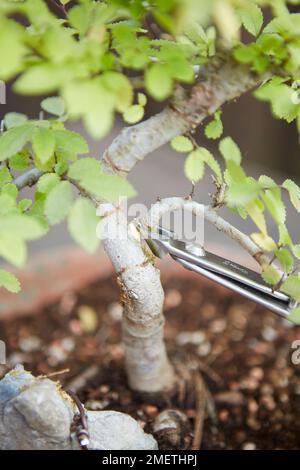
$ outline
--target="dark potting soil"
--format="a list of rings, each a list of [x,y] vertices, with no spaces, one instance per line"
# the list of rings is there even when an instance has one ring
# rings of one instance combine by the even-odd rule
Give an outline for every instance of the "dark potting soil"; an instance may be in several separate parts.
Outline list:
[[[166,297],[165,307],[166,323],[165,333],[169,354],[183,378],[189,365],[199,369],[210,393],[209,408],[205,421],[201,449],[300,449],[300,364],[292,364],[300,359],[300,354],[292,347],[294,342],[300,339],[300,327],[290,327],[272,314],[235,295],[224,297],[223,292],[206,283],[179,279],[166,282]],[[152,432],[152,425],[158,413],[167,408],[178,408],[188,419],[188,426],[185,426],[177,448],[190,448],[193,441],[197,411],[193,382],[185,387],[184,383],[180,394],[171,401],[158,404],[139,398],[128,388],[123,367],[123,350],[120,341],[120,329],[121,309],[115,277],[92,284],[79,292],[69,292],[56,304],[48,307],[37,315],[0,323],[0,337],[7,344],[8,368],[20,363],[37,375],[69,370],[52,378],[61,380],[64,386],[75,386],[81,399],[92,409],[113,409],[131,414],[148,431]],[[160,442],[161,448],[172,448],[171,444],[162,438]],[[71,382],[80,378],[80,383]],[[6,369],[1,368],[2,376]]]

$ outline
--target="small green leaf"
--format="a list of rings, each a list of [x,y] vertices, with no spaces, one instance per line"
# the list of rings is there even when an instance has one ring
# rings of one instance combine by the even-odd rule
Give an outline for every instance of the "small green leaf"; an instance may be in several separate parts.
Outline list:
[[[219,145],[219,149],[222,155],[226,162],[230,160],[234,161],[238,166],[241,162],[241,153],[239,148],[236,143],[235,143],[231,137],[227,137],[223,139],[222,139]]]
[[[138,103],[139,105],[144,107],[147,103],[147,96],[143,93],[138,93]]]
[[[13,293],[17,293],[21,290],[20,283],[16,277],[11,273],[7,271],[1,269],[0,272],[0,287],[4,287],[5,288],[9,291]]]
[[[0,233],[18,234],[19,237],[25,240],[35,240],[39,238],[45,234],[45,228],[33,217],[24,214],[12,213],[1,217],[0,222]]]
[[[251,234],[251,237],[256,244],[261,248],[266,251],[272,252],[276,250],[277,246],[273,239],[268,235],[264,233],[255,233]]]
[[[45,214],[47,218],[52,225],[60,223],[67,215],[72,205],[73,193],[71,184],[67,181],[62,181],[57,184],[48,194],[45,203]]]
[[[123,113],[123,117],[125,121],[131,124],[135,123],[139,121],[143,118],[144,114],[144,108],[140,105],[132,105]]]
[[[56,116],[60,117],[64,114],[65,110],[65,104],[63,100],[59,97],[51,97],[44,99],[41,103],[41,108],[45,111]]]
[[[298,302],[300,302],[300,277],[297,275],[290,275],[283,283],[281,287],[281,291],[285,293],[291,297]]]
[[[193,150],[186,159],[185,161],[184,170],[185,175],[191,182],[195,183],[202,179],[202,178],[204,174],[204,164],[202,154],[197,150]]]
[[[233,182],[231,186],[227,189],[226,194],[226,200],[229,206],[244,205],[249,203],[259,196],[260,191],[260,187],[257,181],[250,177],[248,177],[239,182]]]
[[[265,175],[261,175],[258,180],[260,185],[262,189],[267,189],[274,188],[278,187],[278,186],[275,181],[271,178]]]
[[[9,164],[10,168],[17,171],[21,171],[26,169],[28,167],[29,163],[29,155],[27,151],[25,150],[26,151],[21,151],[16,154],[9,159]]]
[[[68,221],[68,227],[72,237],[80,246],[91,253],[95,252],[99,245],[100,241],[97,237],[96,233],[97,225],[99,222],[99,217],[96,216],[96,210],[92,203],[87,199],[83,198],[79,198],[72,207],[69,214]]]
[[[69,178],[74,179],[79,181],[89,175],[93,176],[94,175],[101,175],[101,165],[100,161],[94,158],[90,157],[86,157],[78,160],[72,164],[69,168],[68,174]]]
[[[8,130],[0,138],[0,161],[4,160],[11,157],[17,153],[22,150],[26,143],[30,140],[34,127],[32,123],[26,123]]]
[[[171,94],[173,85],[173,81],[168,66],[165,64],[156,63],[151,66],[147,70],[145,74],[145,86],[150,95],[157,100],[161,101],[167,98]]]
[[[214,118],[205,128],[205,134],[208,139],[212,139],[215,140],[221,137],[221,136],[223,132],[223,126],[222,121],[220,117],[221,113],[220,112],[216,112],[214,116]]]
[[[33,150],[40,162],[43,164],[47,163],[53,155],[55,148],[55,139],[53,131],[42,127],[38,127],[40,128],[35,129],[33,136],[32,144]]]
[[[289,316],[287,318],[288,320],[297,325],[300,325],[300,307],[296,307],[290,311]]]
[[[23,267],[25,263],[26,259],[27,253],[26,245],[23,239],[19,236],[13,233],[0,233],[0,255],[8,262],[13,264],[18,267]]]
[[[279,188],[273,188],[265,191],[261,193],[261,197],[265,204],[273,219],[277,225],[284,224],[286,217],[286,211],[285,206],[281,198],[281,192]]]
[[[290,198],[291,202],[297,211],[300,212],[300,187],[290,179],[286,179],[282,185],[283,189],[284,188],[288,191]]]
[[[6,167],[4,167],[0,169],[0,189],[6,184],[12,181],[12,177],[8,168]]]
[[[81,187],[98,198],[113,202],[117,201],[119,198],[124,197],[131,198],[135,196],[136,192],[133,187],[126,179],[114,174],[103,173],[98,175],[96,174],[91,174],[85,175],[80,181]]]
[[[284,248],[280,248],[274,252],[281,265],[283,270],[287,273],[290,272],[293,267],[294,262],[291,254],[288,250]]]
[[[24,123],[28,120],[28,118],[25,114],[14,112],[9,112],[11,113],[7,113],[4,117],[4,122],[6,129],[10,129]]]
[[[60,179],[56,173],[49,173],[42,175],[37,184],[37,188],[40,193],[46,194],[50,192],[60,181]]]
[[[238,11],[243,25],[248,32],[254,36],[258,36],[261,30],[263,23],[263,14],[260,8],[256,4],[248,2],[245,6]]]
[[[191,152],[194,148],[194,146],[190,139],[184,136],[178,136],[174,138],[173,138],[171,142],[171,145],[174,150],[178,152]]]
[[[271,285],[275,285],[280,281],[281,277],[280,273],[276,269],[274,266],[270,265],[265,265],[261,273],[261,275],[263,279],[266,283]]]
[[[75,156],[79,154],[85,154],[89,152],[89,148],[87,143],[83,137],[79,134],[75,132],[67,130],[56,130],[54,131],[56,143],[56,150],[70,157]]]

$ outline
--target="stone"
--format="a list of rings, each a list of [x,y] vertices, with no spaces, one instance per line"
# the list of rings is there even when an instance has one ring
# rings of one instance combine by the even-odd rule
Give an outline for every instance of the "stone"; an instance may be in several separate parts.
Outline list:
[[[0,381],[0,450],[74,450],[80,449],[76,435],[70,430],[77,408],[69,395],[61,388],[60,384],[45,377],[34,378],[29,372],[24,370],[23,366],[18,365]],[[154,450],[158,448],[156,441],[151,435],[145,433],[139,424],[131,417],[123,413],[112,411],[86,411],[90,436],[89,449],[116,450]]]

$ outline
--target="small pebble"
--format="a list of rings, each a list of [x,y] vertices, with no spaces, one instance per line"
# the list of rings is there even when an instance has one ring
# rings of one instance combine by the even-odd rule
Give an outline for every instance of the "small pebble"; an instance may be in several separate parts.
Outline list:
[[[221,333],[226,329],[227,323],[225,319],[217,319],[213,321],[212,321],[209,327],[209,328],[211,332],[216,334]]]
[[[182,296],[180,292],[178,290],[174,289],[170,289],[166,291],[164,306],[165,310],[169,310],[170,309],[175,308],[181,304],[182,300]]]
[[[248,442],[243,445],[243,450],[255,450],[256,448],[256,444],[251,442]]]
[[[203,331],[199,330],[200,331],[188,332],[182,332],[177,335],[175,339],[176,343],[180,346],[184,346],[188,344],[197,345],[199,345],[205,341],[206,337],[205,333]]]
[[[75,343],[74,339],[70,337],[67,337],[62,339],[61,344],[64,350],[68,352],[72,352],[73,351],[75,347]]]
[[[262,368],[258,367],[255,367],[250,370],[250,376],[259,381],[261,381],[262,380],[264,376],[264,372]]]
[[[153,405],[145,405],[143,408],[145,412],[148,416],[152,416],[156,414],[158,410],[157,406]]]
[[[30,352],[37,351],[40,349],[41,345],[41,341],[38,337],[34,336],[28,336],[30,337],[21,338],[19,341],[19,346],[22,352]]]
[[[265,326],[262,330],[262,335],[265,340],[271,342],[275,341],[277,339],[278,335],[277,331],[273,328],[269,326]]]
[[[96,311],[91,307],[86,305],[82,305],[78,307],[77,314],[78,315],[82,331],[87,332],[85,333],[90,333],[94,332],[97,327],[98,323],[98,317]]]
[[[107,312],[108,310],[108,314],[111,320],[115,322],[120,322],[122,318],[123,313],[123,309],[122,305],[118,302],[112,302],[108,307]]]
[[[205,356],[209,355],[210,352],[212,347],[210,342],[206,341],[204,343],[200,344],[198,348],[197,349],[197,355],[201,357],[205,357]]]

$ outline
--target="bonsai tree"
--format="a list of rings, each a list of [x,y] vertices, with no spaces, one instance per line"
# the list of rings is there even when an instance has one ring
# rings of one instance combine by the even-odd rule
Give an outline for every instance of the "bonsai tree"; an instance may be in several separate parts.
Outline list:
[[[85,249],[93,253],[100,243],[96,228],[100,218],[113,236],[104,236],[103,245],[117,272],[124,306],[123,331],[127,375],[130,386],[138,392],[166,393],[176,386],[176,375],[166,352],[163,336],[164,317],[162,312],[164,295],[154,257],[147,248],[143,238],[144,229],[155,229],[164,213],[184,207],[198,215],[203,208],[191,195],[187,198],[178,195],[156,202],[143,222],[128,224],[127,217],[118,201],[120,197],[132,198],[136,192],[126,178],[134,166],[168,141],[173,149],[185,155],[184,173],[194,186],[201,180],[206,169],[213,174],[215,189],[210,205],[204,207],[204,219],[239,244],[259,263],[263,280],[293,297],[296,302],[300,301],[300,278],[295,261],[300,258],[300,246],[291,239],[286,224],[286,208],[281,196],[286,191],[295,210],[300,212],[300,187],[291,180],[276,182],[264,174],[257,180],[243,171],[241,150],[231,137],[223,135],[222,106],[253,88],[256,99],[268,101],[275,117],[300,126],[299,72],[300,60],[300,14],[294,13],[299,0],[171,0],[141,1],[53,0],[47,3],[40,0],[2,0],[0,6],[0,80],[11,81],[14,92],[25,95],[49,95],[40,103],[45,115],[38,119],[30,119],[18,111],[4,115],[0,145],[0,254],[3,259],[19,267],[26,261],[26,242],[42,237],[51,227],[67,218],[70,234]],[[101,156],[90,156],[88,145],[82,136],[66,128],[69,120],[80,119],[93,139],[101,139],[111,131],[116,113],[120,113],[127,124]],[[218,209],[223,206],[253,221],[253,233],[244,234],[218,215]],[[204,132],[209,139],[219,140],[219,154],[215,155],[197,143],[193,135],[196,128],[206,120]],[[11,272],[0,270],[0,285],[17,293],[21,285]],[[163,103],[161,112],[143,121],[144,111],[148,97]],[[278,231],[276,239],[269,237],[265,214],[269,214]],[[22,188],[34,186],[34,200],[22,197]],[[300,309],[295,307],[290,316],[291,321],[300,323]]]

